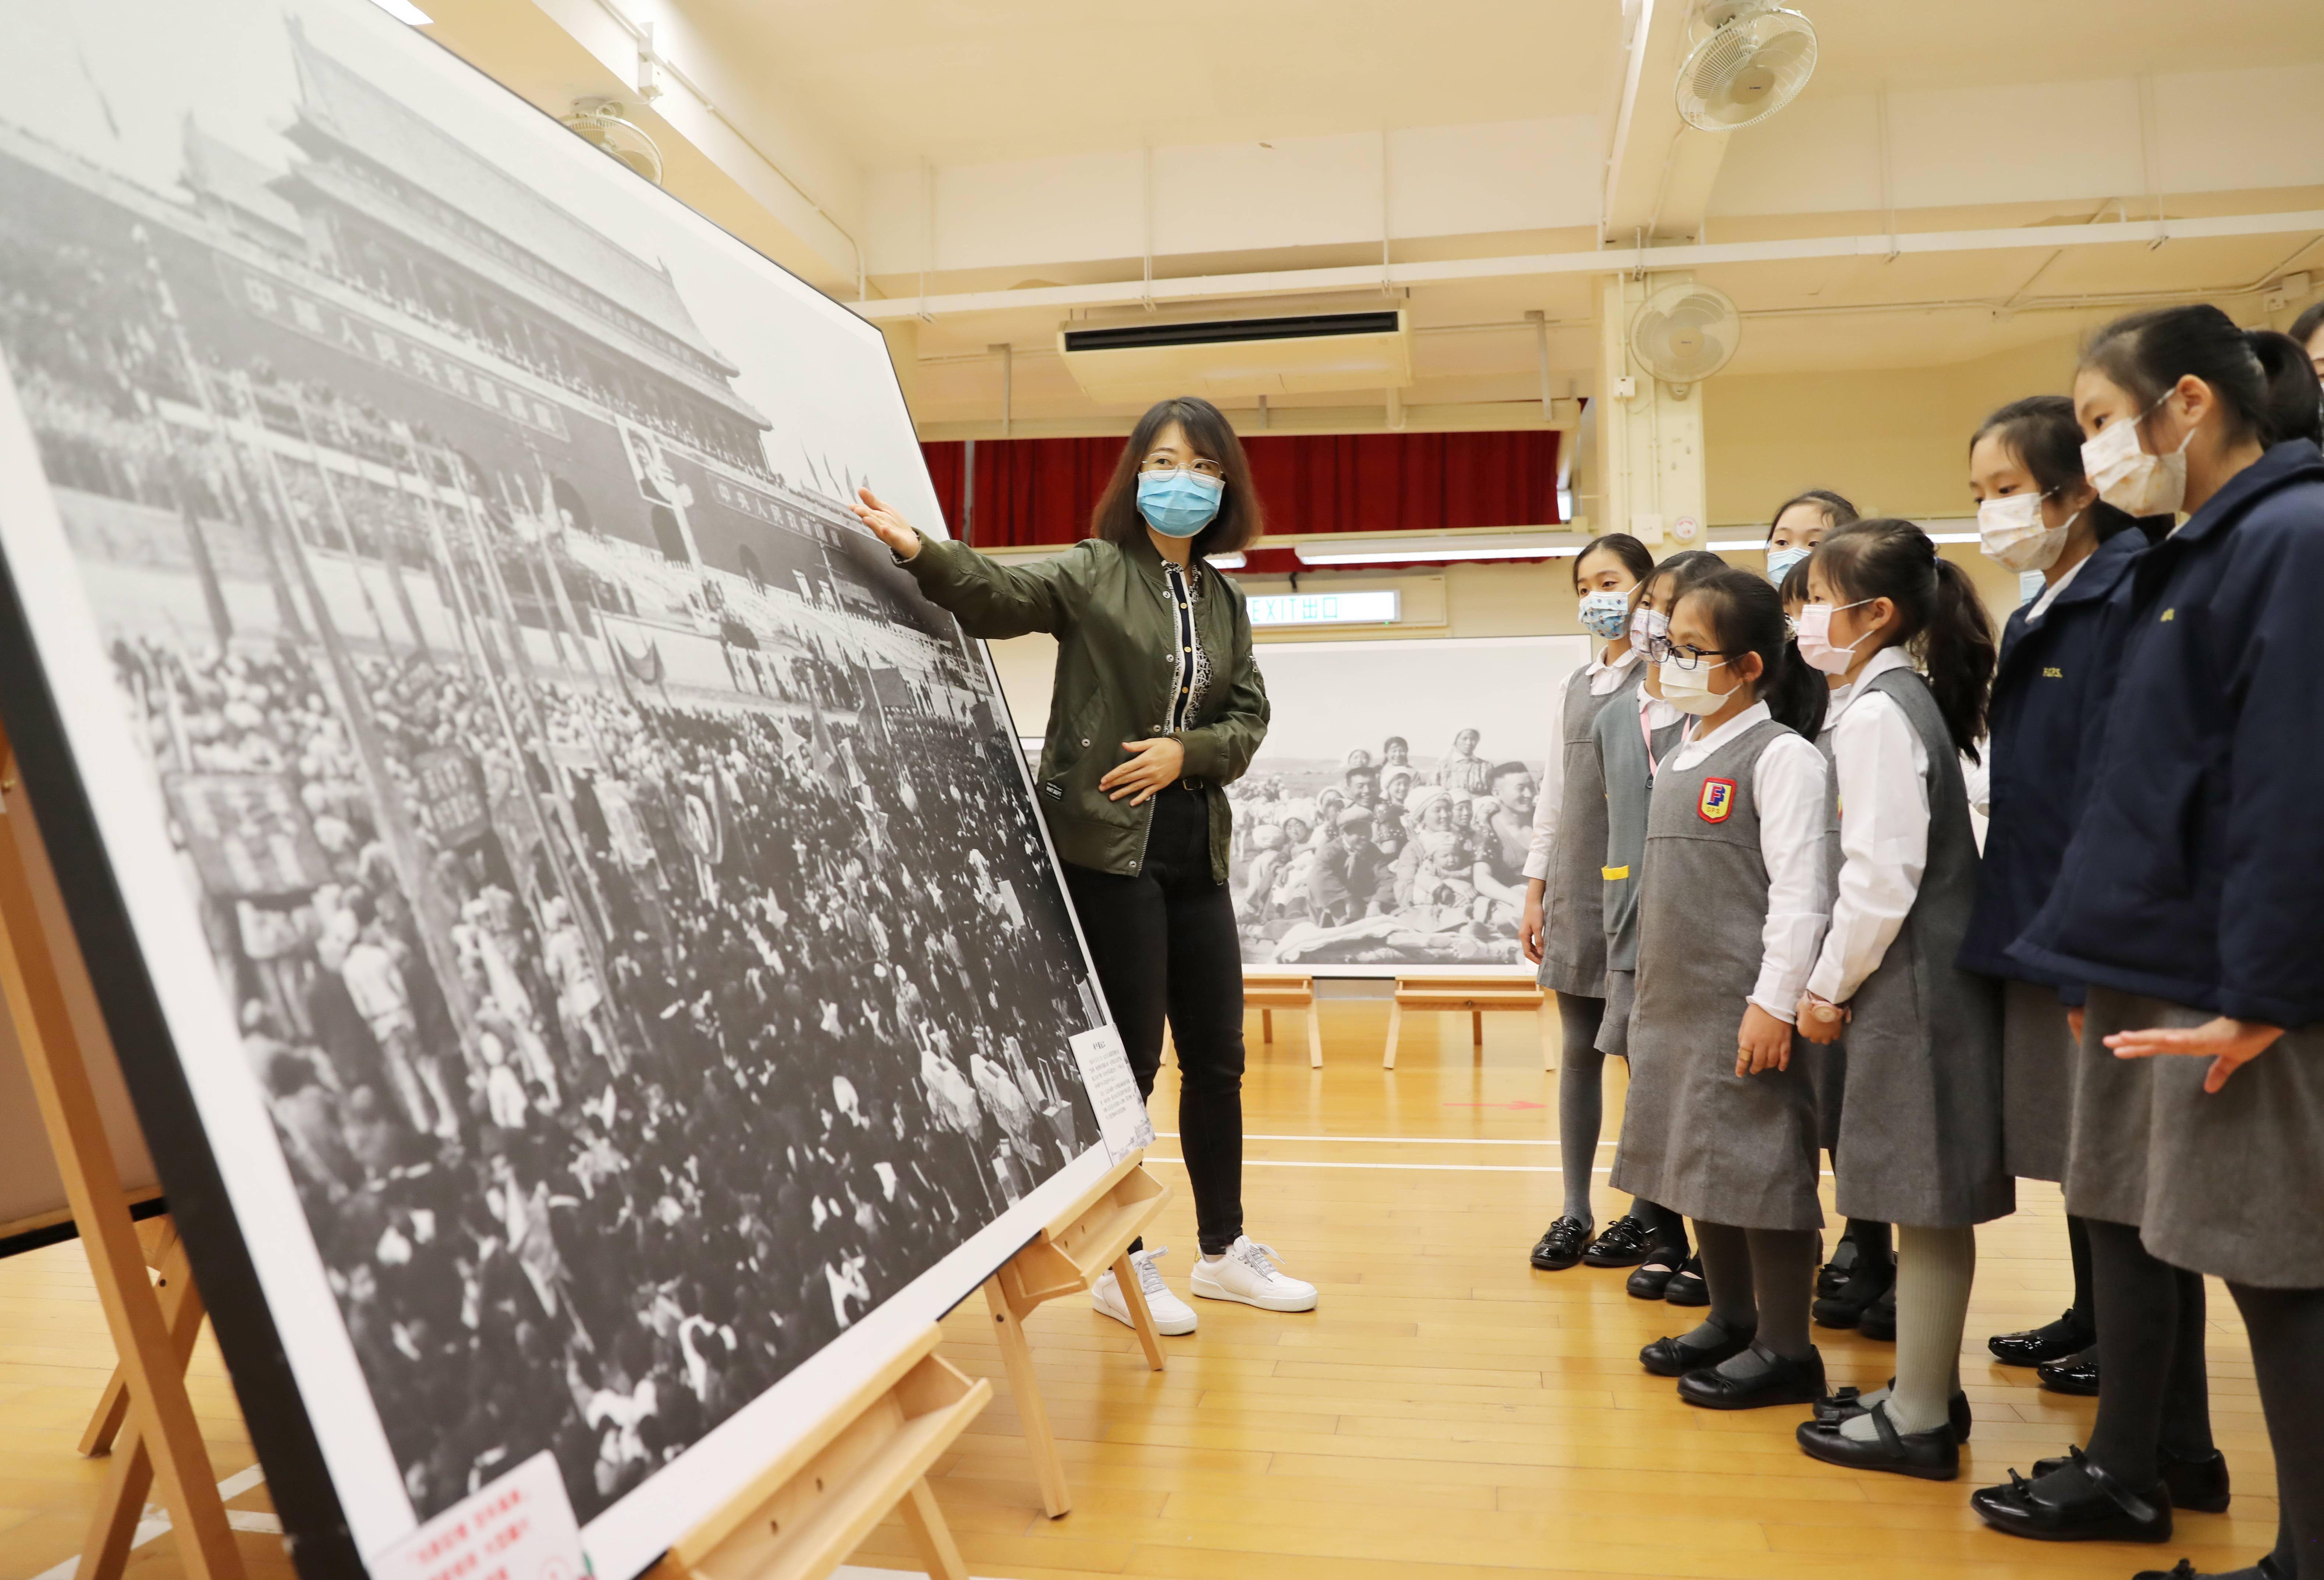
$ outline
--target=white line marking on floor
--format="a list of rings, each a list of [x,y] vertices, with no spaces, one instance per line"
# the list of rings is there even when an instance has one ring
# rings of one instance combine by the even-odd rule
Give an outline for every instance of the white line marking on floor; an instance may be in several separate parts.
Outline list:
[[[1416,1163],[1323,1160],[1268,1160],[1246,1158],[1241,1161],[1244,1168],[1275,1167],[1328,1169],[1487,1172],[1562,1173],[1566,1170],[1556,1165],[1496,1165],[1453,1163]],[[1148,1154],[1144,1161],[1185,1164],[1182,1157]],[[1600,1166],[1591,1171],[1595,1174],[1611,1174],[1610,1167]],[[1820,1171],[1820,1178],[1831,1178],[1831,1171],[1828,1169]]]
[[[1396,1136],[1391,1137],[1269,1133],[1245,1133],[1245,1141],[1295,1141],[1343,1143],[1423,1145],[1472,1145],[1538,1147],[1558,1145],[1555,1137],[1536,1140],[1500,1138]],[[1180,1132],[1157,1131],[1157,1138],[1177,1139]],[[1598,1150],[1610,1150],[1615,1143],[1600,1141]]]
[[[270,1511],[228,1510],[227,1523],[232,1529],[280,1536],[283,1529],[279,1517]],[[173,1529],[168,1511],[148,1503],[130,1543],[132,1550],[148,1544]],[[255,1464],[217,1483],[217,1491],[221,1500],[230,1500],[252,1490],[264,1481],[263,1468]],[[36,1575],[33,1580],[71,1580],[78,1566],[81,1556],[76,1554]]]

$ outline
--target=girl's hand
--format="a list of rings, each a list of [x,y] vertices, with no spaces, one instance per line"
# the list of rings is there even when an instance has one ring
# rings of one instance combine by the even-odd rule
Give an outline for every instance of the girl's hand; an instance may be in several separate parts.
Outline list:
[[[858,490],[860,502],[849,502],[847,508],[899,559],[908,561],[916,557],[921,546],[921,536],[894,511],[881,501],[866,487]]]
[[[1739,1076],[1757,1074],[1771,1069],[1787,1069],[1792,1028],[1755,1003],[1748,1003],[1738,1031],[1738,1049],[1735,1073]]]
[[[1529,884],[1520,919],[1519,939],[1525,960],[1537,966],[1542,963],[1545,943],[1545,921],[1540,881]]]
[[[1851,1012],[1843,1006],[1834,1005],[1811,993],[1803,993],[1795,1008],[1796,1028],[1802,1036],[1819,1045],[1828,1045],[1837,1040],[1851,1017]]]
[[[2283,1028],[2220,1017],[2191,1029],[2151,1029],[2126,1030],[2108,1035],[2102,1040],[2121,1059],[2132,1059],[2164,1055],[2212,1058],[2213,1062],[2204,1082],[2204,1090],[2214,1095],[2221,1090],[2236,1071],[2267,1049],[2283,1034]]]
[[[1111,769],[1099,782],[1100,790],[1109,792],[1109,799],[1119,802],[1126,796],[1134,796],[1131,806],[1142,805],[1156,792],[1179,779],[1183,771],[1185,755],[1183,744],[1175,737],[1160,737],[1122,744],[1130,759]]]

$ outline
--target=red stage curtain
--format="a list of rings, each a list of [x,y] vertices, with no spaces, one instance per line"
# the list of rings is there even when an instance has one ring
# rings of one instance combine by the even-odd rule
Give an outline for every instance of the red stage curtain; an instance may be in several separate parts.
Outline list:
[[[1466,527],[1553,525],[1561,522],[1555,499],[1559,433],[1554,430],[1406,434],[1251,436],[1244,439],[1270,534],[1392,531],[1424,532]],[[973,542],[987,547],[1072,542],[1087,534],[1090,513],[1120,455],[1120,439],[980,439],[974,454]],[[964,447],[958,440],[923,444],[940,499],[957,531]]]

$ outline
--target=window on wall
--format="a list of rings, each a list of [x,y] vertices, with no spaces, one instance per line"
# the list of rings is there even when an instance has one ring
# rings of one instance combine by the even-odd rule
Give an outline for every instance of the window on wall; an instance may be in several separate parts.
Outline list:
[[[1464,527],[1548,526],[1563,522],[1556,486],[1561,434],[1554,430],[1449,433],[1247,436],[1243,440],[1271,534],[1313,534],[1342,531],[1434,531]],[[973,520],[973,541],[988,548],[1071,543],[1088,534],[1090,513],[1120,456],[1119,438],[977,440],[972,469],[961,440],[923,444],[939,501],[954,532]]]

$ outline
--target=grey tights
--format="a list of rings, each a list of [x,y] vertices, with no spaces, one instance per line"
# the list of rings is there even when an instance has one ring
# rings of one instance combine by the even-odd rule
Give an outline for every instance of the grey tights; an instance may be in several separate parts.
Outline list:
[[[1603,1123],[1602,1077],[1606,1057],[1593,1047],[1603,1015],[1604,999],[1561,993],[1556,995],[1563,1042],[1558,1078],[1558,1125],[1564,1187],[1563,1215],[1595,1227],[1591,1198],[1596,1154]]]

